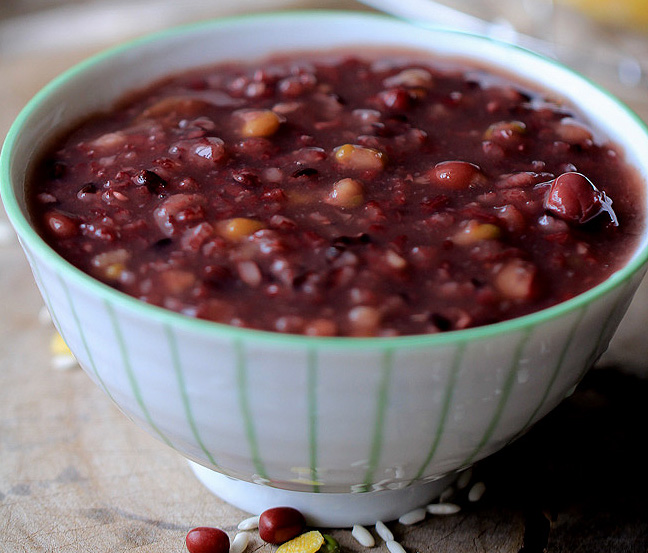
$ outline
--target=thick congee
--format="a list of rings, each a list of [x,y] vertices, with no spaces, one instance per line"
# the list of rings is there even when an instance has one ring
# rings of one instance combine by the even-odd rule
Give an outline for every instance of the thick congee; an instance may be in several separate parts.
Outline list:
[[[110,111],[94,115],[50,145],[31,174],[28,191],[32,215],[46,241],[64,258],[93,277],[145,302],[195,317],[242,327],[319,336],[390,336],[442,332],[489,324],[534,312],[568,299],[600,283],[626,262],[637,245],[644,223],[642,186],[618,147],[592,129],[575,108],[552,94],[485,68],[458,61],[427,59],[419,53],[306,54],[249,64],[225,64],[175,75],[128,96]]]

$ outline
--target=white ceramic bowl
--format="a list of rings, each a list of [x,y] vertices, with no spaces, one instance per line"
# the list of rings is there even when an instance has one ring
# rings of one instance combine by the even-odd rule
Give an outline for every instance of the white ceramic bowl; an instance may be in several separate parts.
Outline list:
[[[226,60],[250,60],[279,52],[372,46],[420,49],[437,55],[469,58],[517,73],[520,78],[540,82],[575,102],[593,123],[623,147],[645,182],[648,178],[648,132],[637,118],[609,95],[562,66],[512,46],[460,33],[427,30],[381,16],[315,12],[267,15],[210,22],[165,32],[104,53],[78,66],[50,84],[29,103],[9,133],[1,158],[1,193],[53,320],[86,372],[130,418],[195,463],[195,472],[214,492],[252,513],[286,502],[303,510],[314,524],[337,526],[391,519],[433,498],[456,473],[514,440],[561,401],[605,349],[645,271],[648,252],[646,236],[631,261],[601,285],[565,303],[525,317],[485,327],[436,335],[380,339],[312,338],[240,329],[188,318],[129,298],[82,273],[54,253],[32,229],[23,196],[26,171],[39,149],[58,131],[86,114],[109,106],[123,93],[171,72]]]

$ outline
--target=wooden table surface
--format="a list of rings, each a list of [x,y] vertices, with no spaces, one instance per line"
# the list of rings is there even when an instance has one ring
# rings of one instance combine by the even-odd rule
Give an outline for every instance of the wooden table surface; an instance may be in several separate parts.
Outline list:
[[[54,327],[38,318],[42,304],[23,255],[0,208],[0,552],[110,552],[167,553],[184,551],[184,537],[190,528],[203,525],[219,526],[234,536],[238,522],[248,515],[215,498],[197,482],[183,458],[129,422],[80,369],[60,371],[52,369],[49,345]],[[644,446],[648,416],[648,345],[642,334],[648,320],[647,285],[642,287],[610,350],[569,399],[518,442],[474,467],[473,480],[486,483],[486,492],[480,502],[467,502],[465,489],[454,498],[464,509],[451,517],[430,517],[415,526],[388,525],[408,552],[505,553],[648,552],[648,476]],[[3,46],[0,33],[0,140],[4,136],[13,118],[33,93],[59,72],[107,44],[87,42],[77,48],[43,49],[37,44]],[[353,2],[264,2],[248,0],[238,6],[249,10],[254,6],[363,8]],[[345,551],[364,551],[346,529],[331,530]],[[254,535],[249,551],[264,553],[275,550]],[[648,121],[648,94],[632,106]],[[222,5],[217,13],[195,11],[195,18],[225,13]],[[379,541],[374,551],[388,551]]]

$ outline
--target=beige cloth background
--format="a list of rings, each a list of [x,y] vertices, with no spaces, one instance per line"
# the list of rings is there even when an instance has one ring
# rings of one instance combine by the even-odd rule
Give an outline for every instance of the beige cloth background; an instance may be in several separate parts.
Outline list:
[[[212,496],[193,477],[185,461],[127,420],[79,369],[65,372],[51,370],[48,344],[54,329],[37,318],[42,304],[23,255],[3,212],[0,208],[0,552],[72,552],[135,551],[143,553],[183,551],[186,531],[197,525],[217,525],[234,535],[236,524],[246,515]],[[39,88],[66,68],[104,47],[168,25],[223,15],[273,9],[314,8],[370,9],[360,3],[344,0],[262,0],[165,2],[150,0],[75,2],[32,0],[22,3],[7,0],[0,11],[0,140],[21,108]],[[522,514],[492,509],[486,515],[460,515],[449,521],[430,521],[412,528],[396,527],[397,537],[412,551],[519,551],[525,538]],[[604,362],[636,374],[648,374],[648,341],[642,337],[648,321],[647,292],[644,285]],[[333,532],[348,552],[362,550],[346,530]],[[632,93],[633,106],[648,121],[648,96]],[[274,549],[255,538],[249,551],[269,552]]]

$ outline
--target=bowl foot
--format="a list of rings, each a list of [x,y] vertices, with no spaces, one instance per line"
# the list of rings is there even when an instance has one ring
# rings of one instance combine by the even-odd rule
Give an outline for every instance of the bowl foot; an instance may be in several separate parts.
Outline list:
[[[268,508],[280,506],[291,506],[301,511],[311,526],[341,528],[350,527],[355,524],[372,525],[379,520],[384,521],[394,520],[406,512],[425,505],[433,500],[452,483],[457,474],[449,474],[437,480],[395,490],[385,490],[362,493],[319,493],[292,491],[238,480],[214,471],[190,461],[190,466],[197,477],[210,491],[225,501],[242,510],[254,514],[259,514]]]

